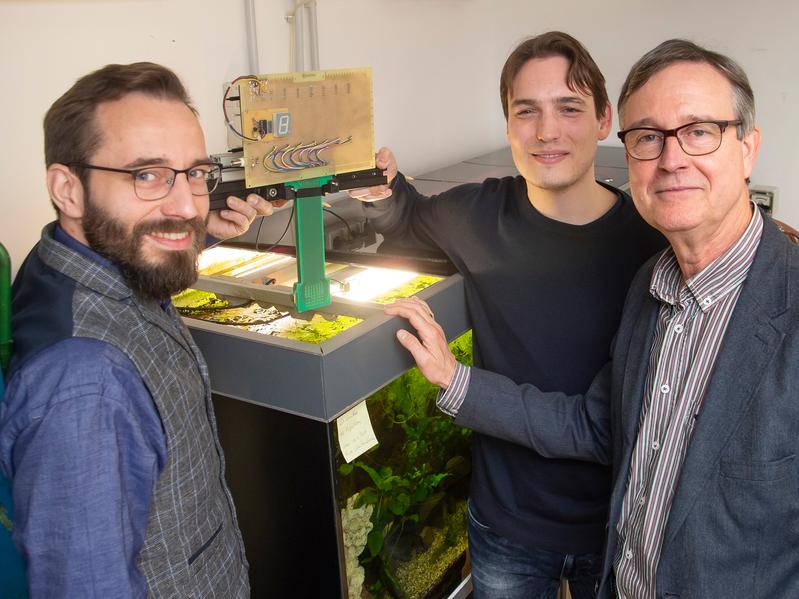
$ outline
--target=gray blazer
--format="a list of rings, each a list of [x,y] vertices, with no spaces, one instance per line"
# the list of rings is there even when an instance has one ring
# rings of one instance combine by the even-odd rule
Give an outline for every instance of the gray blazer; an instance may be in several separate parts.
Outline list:
[[[799,595],[799,417],[799,261],[799,248],[789,241],[768,218],[755,259],[736,306],[694,430],[672,504],[657,572],[657,596],[664,599],[729,598],[796,599]],[[547,457],[584,459],[613,464],[613,480],[604,571],[599,597],[606,599],[614,596],[612,564],[617,548],[617,526],[629,474],[629,465],[639,423],[647,367],[659,305],[648,291],[655,258],[641,268],[630,288],[609,364],[599,373],[585,396],[541,392],[531,385],[518,385],[495,373],[472,369],[469,391],[456,419],[458,424],[530,447]]]

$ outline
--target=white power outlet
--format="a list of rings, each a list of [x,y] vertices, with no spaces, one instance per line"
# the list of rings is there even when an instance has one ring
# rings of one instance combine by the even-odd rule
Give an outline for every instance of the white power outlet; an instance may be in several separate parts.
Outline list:
[[[773,186],[759,185],[749,185],[749,194],[750,200],[759,205],[768,213],[773,215],[776,211],[778,200],[778,188]]]

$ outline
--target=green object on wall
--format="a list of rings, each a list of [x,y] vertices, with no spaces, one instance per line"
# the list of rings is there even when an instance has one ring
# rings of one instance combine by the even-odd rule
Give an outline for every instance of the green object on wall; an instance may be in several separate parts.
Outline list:
[[[10,315],[11,307],[10,290],[11,268],[9,255],[4,246],[0,243],[0,365],[3,373],[6,371],[10,357],[12,340],[11,335]],[[0,378],[0,395],[2,395],[2,384]]]
[[[322,198],[322,189],[333,177],[323,177],[294,182],[287,184],[298,192],[295,200],[295,232],[297,271],[298,280],[294,285],[294,303],[299,312],[325,307],[331,303],[330,282],[325,275],[324,224]],[[319,194],[301,198],[300,190],[319,189]]]

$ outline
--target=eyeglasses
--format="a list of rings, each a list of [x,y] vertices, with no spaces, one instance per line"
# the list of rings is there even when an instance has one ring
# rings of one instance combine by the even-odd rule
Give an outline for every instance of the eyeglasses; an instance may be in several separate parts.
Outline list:
[[[677,139],[680,146],[685,153],[692,156],[701,156],[715,152],[721,145],[724,132],[729,125],[741,125],[741,120],[716,120],[692,122],[670,130],[666,130],[649,127],[642,127],[619,131],[618,136],[623,143],[628,155],[637,160],[653,160],[660,157],[664,148],[666,138],[673,136]]]
[[[179,170],[164,166],[156,166],[137,169],[123,169],[100,166],[77,162],[72,162],[66,166],[129,174],[133,178],[134,190],[138,198],[145,201],[154,201],[166,197],[170,192],[178,174],[184,173],[189,183],[191,193],[197,196],[208,195],[216,189],[221,179],[222,165],[215,163],[203,163],[194,165],[186,169]]]

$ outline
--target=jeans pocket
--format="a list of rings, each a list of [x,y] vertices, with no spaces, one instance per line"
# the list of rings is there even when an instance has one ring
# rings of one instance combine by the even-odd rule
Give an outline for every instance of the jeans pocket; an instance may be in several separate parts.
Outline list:
[[[471,502],[467,502],[467,513],[469,518],[475,526],[479,529],[486,531],[491,531],[490,527],[484,524],[479,520],[477,519],[471,506]]]

